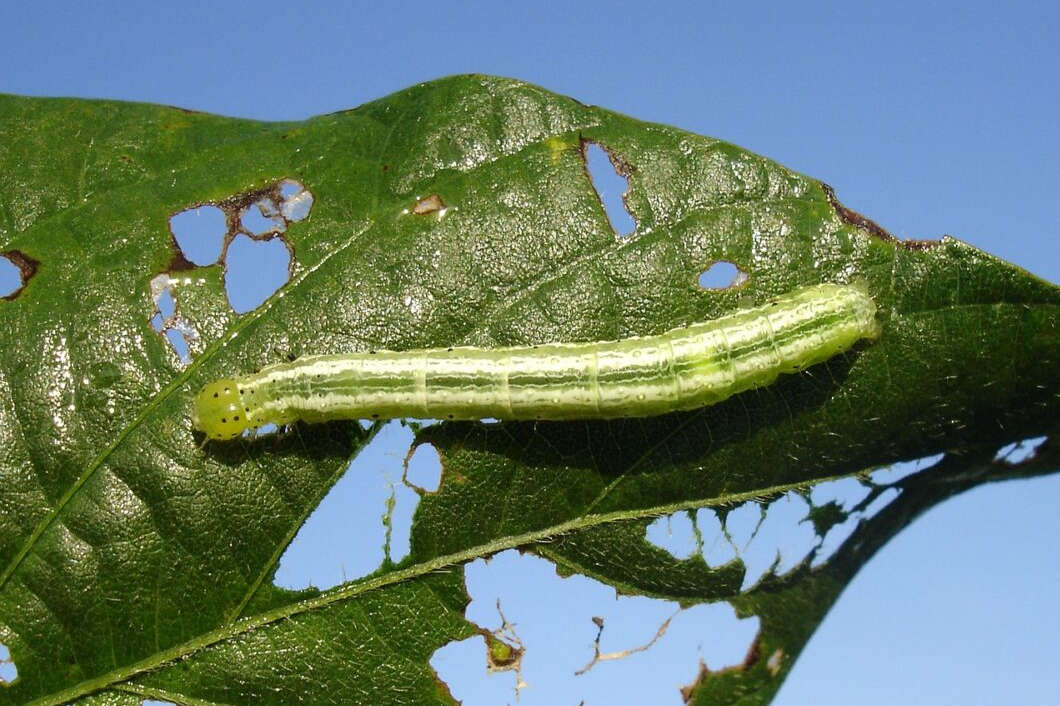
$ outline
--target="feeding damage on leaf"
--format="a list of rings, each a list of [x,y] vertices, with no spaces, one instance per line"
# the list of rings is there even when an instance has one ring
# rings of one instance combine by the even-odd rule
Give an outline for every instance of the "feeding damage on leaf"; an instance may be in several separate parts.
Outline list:
[[[632,166],[610,149],[595,140],[582,138],[580,142],[584,170],[601,207],[605,212],[612,229],[619,239],[628,238],[636,231],[636,223],[629,209],[627,200],[630,176],[634,170]]]
[[[443,217],[448,209],[441,197],[437,194],[432,194],[428,196],[418,199],[410,212],[416,215],[424,215],[436,212],[439,218]]]
[[[8,648],[4,643],[0,642],[0,687],[5,687],[11,685],[18,677],[18,671]]]
[[[879,513],[785,495],[809,479],[853,473],[897,457],[1045,432],[1025,424],[1054,410],[1050,289],[969,248],[901,249],[831,202],[817,182],[725,142],[591,108],[519,82],[480,76],[430,82],[356,109],[295,124],[269,125],[115,103],[25,101],[43,128],[12,120],[9,135],[30,155],[58,120],[83,123],[44,152],[82,178],[42,185],[44,192],[75,184],[78,192],[42,214],[24,249],[44,262],[19,303],[0,302],[0,316],[14,315],[24,342],[5,350],[0,429],[33,431],[12,439],[3,549],[4,638],[24,675],[8,692],[16,702],[74,702],[91,693],[147,684],[191,700],[389,703],[397,692],[420,704],[440,693],[430,656],[474,635],[473,667],[511,665],[513,642],[478,638],[496,622],[465,612],[476,558],[514,548],[549,558],[545,573],[591,578],[604,589],[579,617],[562,617],[549,642],[532,641],[542,621],[516,604],[518,592],[530,593],[529,610],[552,592],[506,576],[505,611],[531,653],[578,629],[570,675],[592,658],[594,634],[604,655],[646,644],[677,605],[685,606],[650,650],[653,659],[686,631],[675,673],[643,672],[669,696],[695,676],[696,651],[721,685],[761,627],[760,647],[734,687],[758,700],[779,681],[849,574],[803,562],[818,536],[834,534],[856,516],[880,531],[838,546],[848,567],[858,566],[907,517],[938,499],[915,495],[928,481],[880,497]],[[357,423],[302,426],[268,443],[197,446],[189,430],[187,396],[201,384],[264,366],[275,349],[290,353],[527,348],[561,340],[582,344],[650,336],[772,302],[804,287],[864,281],[879,309],[884,336],[711,407],[622,420],[437,424],[423,434],[445,461],[445,478],[434,490],[399,469],[404,441],[389,472],[368,473],[372,457],[342,476],[365,436]],[[810,548],[791,553],[797,570],[766,562],[747,589],[740,582],[753,573],[695,546],[681,557],[644,539],[655,516],[733,506],[724,528],[736,540],[737,521],[757,526],[762,506],[736,507],[748,497],[800,509]],[[364,517],[346,544],[365,561],[335,574],[323,590],[276,578],[276,564],[326,495],[346,476],[363,505],[339,504],[339,518]],[[234,251],[268,243],[287,253],[281,269],[292,281],[266,301],[224,302]],[[624,175],[625,202],[610,211],[599,205],[605,188],[585,171],[581,140],[604,146],[605,173]],[[658,610],[626,637],[610,608],[635,593]],[[160,335],[185,323],[194,333],[195,357],[181,370]],[[288,174],[312,187],[296,197],[245,188]],[[637,652],[584,673],[584,684],[652,661]],[[209,247],[196,252],[180,234],[189,221],[214,228]],[[738,349],[766,357],[781,339],[760,330]],[[724,261],[738,270],[717,284],[699,279]],[[70,233],[91,235],[91,261],[70,245]],[[72,627],[86,639],[33,646]],[[703,635],[737,636],[720,657]],[[54,611],[21,611],[29,592]],[[711,606],[728,613],[719,629],[704,621]],[[498,381],[472,381],[473,392],[500,393]],[[828,590],[797,592],[828,571]],[[403,646],[400,669],[385,669],[394,644]],[[114,145],[143,169],[123,172]],[[415,520],[402,514],[402,492],[415,502]],[[315,199],[313,223],[292,225]],[[835,331],[818,317],[803,333]],[[531,371],[547,377],[549,361],[534,361]],[[615,220],[632,213],[629,238]],[[112,654],[98,647],[120,634]]]
[[[504,688],[519,690],[528,684],[542,703],[583,700],[593,703],[602,685],[618,670],[645,683],[639,693],[644,703],[661,703],[674,696],[674,685],[692,678],[697,660],[717,665],[739,665],[756,638],[760,623],[757,617],[740,618],[729,603],[685,604],[656,597],[628,595],[583,574],[559,575],[563,568],[535,554],[507,551],[466,565],[465,580],[471,600],[464,612],[487,642],[487,670],[475,673],[475,665],[481,660],[482,644],[477,637],[449,643],[435,652],[430,662],[457,699],[473,696],[482,702],[499,701]],[[491,672],[514,671],[508,663],[516,650],[518,673],[498,687]]]
[[[843,222],[865,231],[881,240],[913,250],[927,250],[941,245],[939,240],[926,240],[914,239],[902,240],[897,238],[888,231],[880,226],[874,221],[854,210],[847,207],[840,202],[833,187],[821,181],[820,186],[824,191],[829,202],[837,215]]]
[[[152,329],[165,337],[183,365],[187,364],[226,329],[234,313],[243,313],[257,307],[289,280],[295,268],[294,250],[285,234],[289,226],[308,217],[314,202],[313,195],[298,181],[288,178],[261,188],[235,194],[219,200],[192,204],[169,216],[168,226],[175,251],[169,269],[156,275],[150,282],[150,293],[155,310],[151,320]],[[228,293],[227,307],[211,301],[209,292],[216,291],[220,284]]]
[[[0,264],[6,263],[13,271],[10,278],[6,277],[0,283],[0,299],[13,300],[19,296],[36,273],[40,263],[20,250],[9,250],[0,254]],[[10,284],[5,280],[11,279]]]

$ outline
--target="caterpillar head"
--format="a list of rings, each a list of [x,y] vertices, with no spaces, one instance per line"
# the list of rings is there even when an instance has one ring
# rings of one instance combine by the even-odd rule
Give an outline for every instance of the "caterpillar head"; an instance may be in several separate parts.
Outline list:
[[[229,440],[237,437],[250,426],[241,403],[238,386],[234,380],[224,379],[206,384],[195,398],[192,414],[192,421],[194,428],[204,433],[208,438],[218,440]]]

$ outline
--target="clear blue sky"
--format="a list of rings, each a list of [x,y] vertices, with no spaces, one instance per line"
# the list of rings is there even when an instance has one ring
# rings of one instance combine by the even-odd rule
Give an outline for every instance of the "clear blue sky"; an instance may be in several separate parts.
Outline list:
[[[0,46],[0,91],[28,95],[94,97],[163,103],[228,115],[285,121],[348,108],[430,78],[471,71],[516,77],[620,112],[732,141],[834,185],[843,202],[902,237],[931,238],[951,233],[1054,282],[1060,280],[1060,90],[1059,10],[1047,3],[921,2],[798,4],[777,8],[771,3],[523,3],[468,2],[451,7],[438,3],[181,3],[5,3],[0,12],[5,41]],[[1054,556],[1060,479],[1052,478],[980,489],[935,509],[883,550],[853,583],[813,640],[780,694],[778,704],[1046,703],[1058,693],[1060,564]],[[621,663],[600,664],[585,678],[587,703],[621,703],[599,689],[635,694],[622,676],[639,681],[672,660],[680,666],[668,683],[688,681],[700,655],[716,666],[732,657],[714,656],[707,616],[688,614],[649,652]],[[338,557],[320,544],[345,524],[318,516],[295,545],[304,556],[287,558],[280,578],[294,585],[359,576],[380,557]],[[400,465],[382,466],[404,452],[399,429],[389,447],[372,456],[329,501],[346,511],[359,501],[377,519],[390,482],[400,485]],[[475,620],[496,627],[491,585],[513,585],[476,563],[469,571]],[[595,613],[617,606],[606,590],[566,586],[548,612],[576,609],[584,599]],[[613,649],[632,646],[658,624],[654,605],[640,627],[621,634],[623,608],[607,619]],[[506,616],[528,634],[544,617],[512,596],[504,601]],[[528,581],[556,581],[537,566],[503,558],[493,564]],[[494,676],[475,688],[485,703],[510,698],[510,677]],[[548,677],[527,673],[523,704],[540,703]],[[591,631],[574,640],[574,662],[590,656]],[[666,642],[688,632],[687,643],[668,653]],[[481,651],[471,654],[468,674],[482,669]],[[412,495],[399,487],[398,505],[411,510]],[[459,669],[461,655],[445,653],[446,669]],[[588,619],[580,613],[566,623],[581,626]]]

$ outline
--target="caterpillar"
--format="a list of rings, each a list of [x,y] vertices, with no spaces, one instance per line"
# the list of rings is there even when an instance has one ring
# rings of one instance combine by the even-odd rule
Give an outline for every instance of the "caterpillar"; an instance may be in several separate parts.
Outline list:
[[[297,421],[318,422],[339,419],[437,418],[441,419],[562,420],[651,416],[715,404],[741,391],[771,384],[779,374],[797,372],[851,348],[859,340],[879,337],[875,303],[864,285],[823,284],[799,289],[755,308],[744,309],[717,319],[677,328],[662,334],[609,341],[490,348],[458,347],[309,356],[263,368],[257,373],[210,382],[194,397],[192,426],[211,440],[234,439],[247,429],[269,424],[284,425]]]

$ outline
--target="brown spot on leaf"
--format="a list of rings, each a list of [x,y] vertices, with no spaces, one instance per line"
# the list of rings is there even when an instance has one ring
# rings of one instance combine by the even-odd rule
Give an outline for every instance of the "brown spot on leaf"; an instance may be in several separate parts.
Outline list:
[[[423,215],[436,212],[443,210],[446,206],[440,196],[436,194],[432,194],[419,200],[412,208],[412,213],[418,215]]]
[[[194,269],[196,265],[188,260],[184,255],[180,248],[176,244],[174,239],[175,248],[176,250],[167,269],[170,272],[182,271]]]

